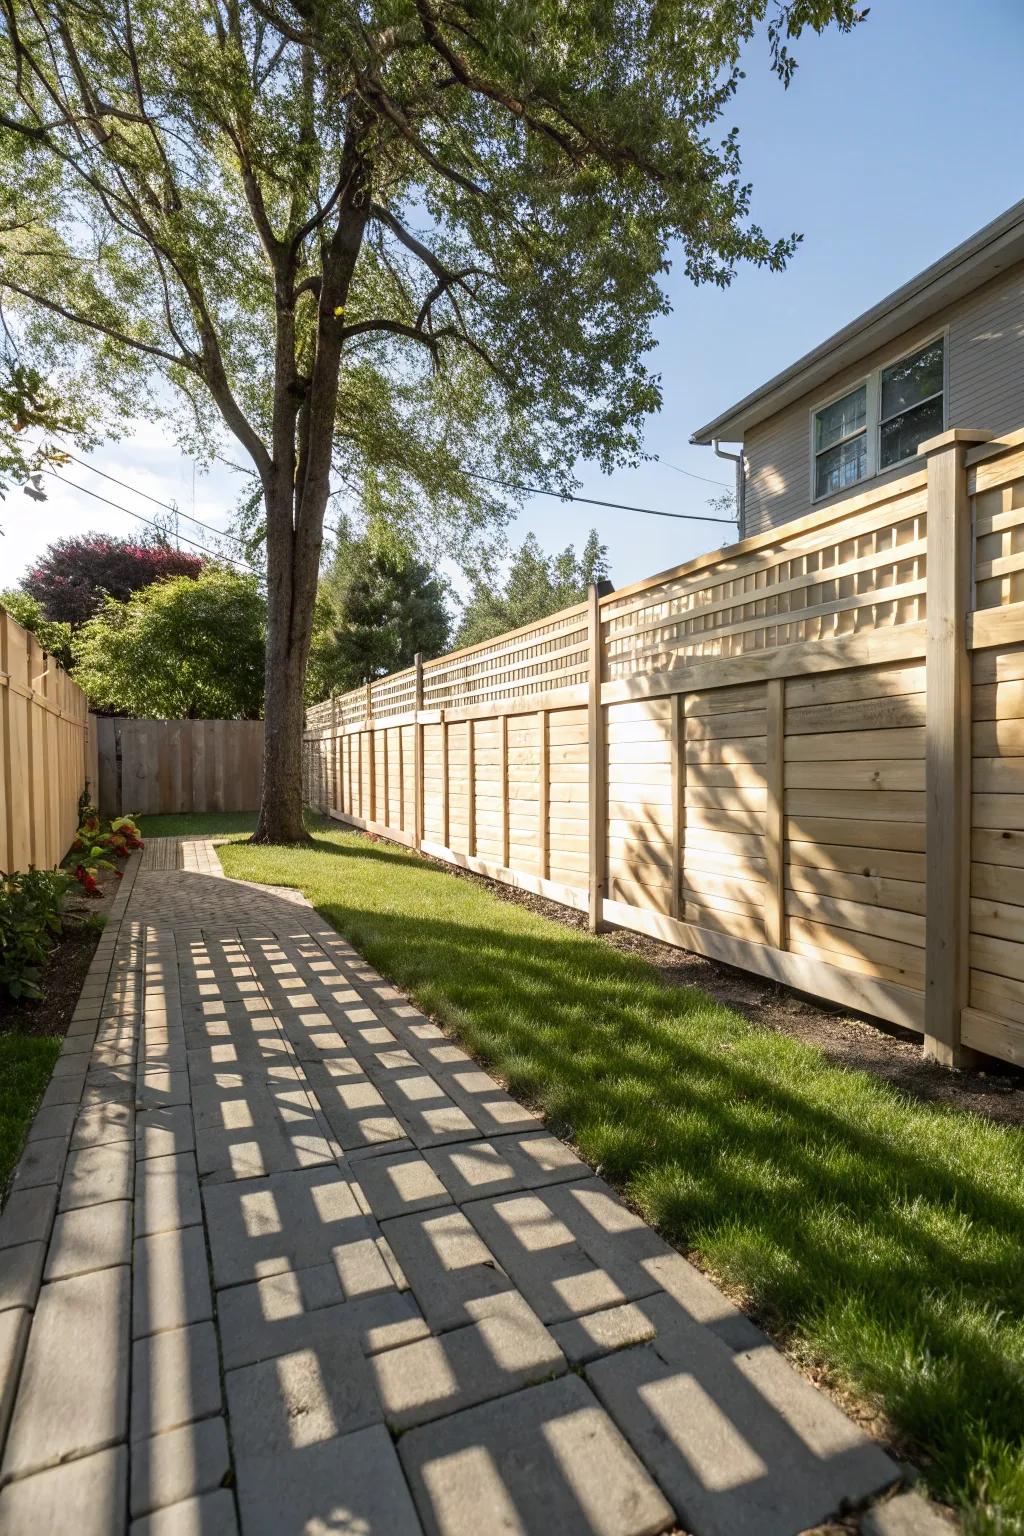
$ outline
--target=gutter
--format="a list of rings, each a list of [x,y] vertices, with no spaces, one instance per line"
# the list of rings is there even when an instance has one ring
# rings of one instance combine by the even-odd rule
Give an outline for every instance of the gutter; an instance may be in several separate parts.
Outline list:
[[[716,457],[733,462],[735,467],[735,491],[738,534],[740,541],[745,537],[745,467],[743,452],[734,453],[720,448],[720,439],[715,437],[712,444]]]

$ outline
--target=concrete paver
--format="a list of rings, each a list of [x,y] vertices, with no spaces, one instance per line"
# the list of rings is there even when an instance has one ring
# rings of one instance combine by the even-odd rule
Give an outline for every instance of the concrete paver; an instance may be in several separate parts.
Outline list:
[[[130,1512],[134,1518],[220,1488],[229,1479],[231,1466],[225,1418],[217,1417],[201,1420],[133,1443],[131,1453]]]
[[[560,1536],[657,1536],[675,1523],[671,1507],[583,1382],[571,1376],[447,1418],[403,1437],[398,1448],[426,1531],[432,1536],[476,1536],[480,1531],[558,1532]]]
[[[43,1530],[58,1536],[150,1536],[294,1536],[341,1531],[362,1536],[478,1536],[482,1534],[642,1536],[684,1527],[693,1536],[786,1536],[899,1485],[899,1468],[794,1370],[718,1289],[623,1205],[603,1181],[318,917],[297,893],[226,881],[210,843],[185,840],[152,846],[124,880],[0,1220],[0,1527],[6,1536]],[[934,1512],[917,1497],[880,1504],[862,1531],[917,1531]]]
[[[73,1533],[77,1536],[123,1536],[126,1526],[125,1513],[128,1454],[124,1444],[78,1459],[6,1485],[0,1495],[0,1527],[6,1536],[39,1536],[43,1533]]]
[[[131,1536],[237,1536],[238,1529],[234,1501],[229,1491],[223,1490],[202,1494],[163,1508],[131,1524]]]
[[[3,1463],[4,1476],[29,1473],[119,1442],[126,1437],[128,1389],[129,1269],[124,1265],[49,1284],[43,1288],[31,1329]]]
[[[132,1440],[144,1439],[219,1413],[222,1407],[217,1337],[212,1322],[201,1322],[190,1326],[154,1334],[136,1341],[133,1347],[130,1433]]]

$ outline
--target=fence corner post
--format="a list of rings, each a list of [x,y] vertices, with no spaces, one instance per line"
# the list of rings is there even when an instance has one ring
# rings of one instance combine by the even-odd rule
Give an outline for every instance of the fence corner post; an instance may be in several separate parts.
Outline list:
[[[603,925],[603,908],[607,879],[607,823],[605,717],[601,699],[602,669],[602,641],[599,587],[591,584],[588,595],[588,841],[589,883],[588,910],[590,931],[599,932]]]
[[[422,850],[424,823],[423,748],[423,734],[424,728],[419,717],[423,711],[423,661],[421,652],[416,652],[414,659],[415,676],[414,683],[414,843],[417,852]]]
[[[971,797],[971,657],[968,645],[968,624],[972,601],[973,533],[965,463],[968,446],[991,439],[991,433],[953,428],[923,443],[919,451],[927,458],[926,787],[926,909],[924,1056],[950,1067],[960,1067],[971,1054],[961,1043],[961,1014],[968,1001],[969,973]]]

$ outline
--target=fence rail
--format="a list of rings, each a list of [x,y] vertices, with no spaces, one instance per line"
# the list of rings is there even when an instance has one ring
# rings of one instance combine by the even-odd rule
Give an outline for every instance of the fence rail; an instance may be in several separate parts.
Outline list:
[[[1024,1063],[1024,432],[990,443],[984,433],[958,431],[927,444],[926,467],[786,525],[493,640],[418,666],[308,711],[305,748],[306,800],[339,819],[589,912],[592,923],[625,926],[919,1031],[931,1055],[955,1063],[969,1047]]]
[[[90,774],[90,752],[86,696],[27,631],[0,609],[0,869],[7,871],[52,867],[64,857],[76,832],[78,802]]]

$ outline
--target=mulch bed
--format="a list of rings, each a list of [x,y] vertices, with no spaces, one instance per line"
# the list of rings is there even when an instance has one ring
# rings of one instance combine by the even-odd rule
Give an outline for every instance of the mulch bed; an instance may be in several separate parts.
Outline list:
[[[98,877],[101,893],[100,898],[89,898],[75,885],[66,894],[63,908],[64,930],[47,960],[40,982],[43,994],[42,1000],[16,1002],[0,995],[0,1033],[59,1037],[65,1034],[100,937],[103,925],[95,919],[105,919],[120,883],[113,872],[101,870]]]
[[[603,941],[648,960],[671,985],[695,987],[747,1017],[756,1027],[789,1035],[815,1047],[839,1064],[876,1075],[918,1099],[971,1111],[1003,1124],[1024,1125],[1024,1071],[991,1058],[974,1070],[950,1070],[922,1058],[920,1038],[909,1030],[850,1013],[709,959],[624,929],[602,933]],[[499,899],[523,906],[567,927],[584,931],[589,923],[585,914],[423,854],[433,866],[455,877],[482,883]]]

